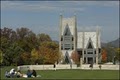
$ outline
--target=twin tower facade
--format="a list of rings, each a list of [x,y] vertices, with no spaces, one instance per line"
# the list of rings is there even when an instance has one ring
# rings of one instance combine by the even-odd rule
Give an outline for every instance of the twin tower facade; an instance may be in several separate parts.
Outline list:
[[[93,63],[98,64],[101,60],[101,50],[100,37],[100,33],[98,29],[95,31],[86,31],[78,32],[77,29],[77,22],[76,15],[72,16],[74,17],[68,18],[64,18],[61,14],[60,16],[60,20],[59,29],[60,27],[59,36],[59,50],[62,54],[63,58],[61,62],[62,63],[66,61],[67,59],[67,63],[74,63],[74,62],[71,57],[71,55],[73,51],[77,51],[78,55],[80,55],[82,59],[82,63],[86,64]]]

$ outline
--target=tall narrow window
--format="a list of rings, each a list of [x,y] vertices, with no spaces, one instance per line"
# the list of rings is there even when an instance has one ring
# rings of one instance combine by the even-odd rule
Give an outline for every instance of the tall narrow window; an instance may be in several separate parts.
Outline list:
[[[63,46],[61,46],[61,50],[63,50]]]
[[[61,41],[63,41],[63,37],[61,37]]]
[[[71,34],[68,24],[67,24],[64,31],[64,35],[66,36],[70,36]]]
[[[72,42],[74,40],[73,36],[72,38]]]
[[[91,42],[89,42],[88,49],[92,49],[92,45]]]
[[[63,50],[63,44],[61,44],[61,50]]]
[[[96,50],[94,52],[96,55]]]
[[[100,54],[101,50],[99,47],[99,52]]]
[[[89,38],[88,44],[87,48],[89,49],[93,49],[94,48],[92,42],[91,38]]]
[[[86,51],[84,51],[84,54],[86,54]]]
[[[84,63],[86,63],[86,57],[84,57]]]

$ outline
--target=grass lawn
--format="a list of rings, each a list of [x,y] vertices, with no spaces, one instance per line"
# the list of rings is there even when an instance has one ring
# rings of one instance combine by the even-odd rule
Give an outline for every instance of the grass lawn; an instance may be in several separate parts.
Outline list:
[[[117,70],[82,70],[78,69],[74,70],[55,70],[57,71],[49,70],[42,70],[36,71],[38,75],[40,75],[43,77],[35,78],[14,78],[16,79],[9,78],[5,78],[5,76],[4,75],[6,70],[8,70],[8,71],[12,68],[14,67],[11,66],[9,67],[2,67],[1,70],[1,80],[5,79],[6,80],[10,80],[8,79],[14,80],[18,79],[22,80],[20,79],[24,80],[28,79],[32,80],[31,79],[33,80],[38,79],[42,80],[43,79],[51,79],[51,80],[55,79],[53,80],[58,79],[65,79],[63,80],[70,79],[74,79],[72,80],[78,79],[82,79],[80,80],[87,79],[95,79],[93,80],[99,79],[103,79],[101,80],[108,79],[109,80],[110,79],[114,80],[119,79],[119,71]],[[23,72],[26,73],[26,71]],[[15,66],[14,68],[16,68]]]

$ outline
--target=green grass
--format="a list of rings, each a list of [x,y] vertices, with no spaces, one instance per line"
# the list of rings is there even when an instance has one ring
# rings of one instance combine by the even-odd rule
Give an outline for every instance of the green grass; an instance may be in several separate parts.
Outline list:
[[[74,79],[72,80],[77,79],[95,79],[93,80],[100,79],[104,79],[102,80],[107,79],[111,79],[116,80],[114,79],[119,79],[119,71],[117,70],[82,70],[79,69],[75,70],[55,70],[57,71],[49,70],[41,70],[37,71],[37,74],[43,76],[39,78],[31,78],[29,79],[35,79],[33,80],[38,79],[42,79],[40,80],[45,79]],[[8,71],[12,68],[14,67],[11,66],[9,67],[5,67],[1,68],[1,79],[6,79],[4,80],[8,79],[4,77],[4,74],[7,69]],[[19,78],[23,80],[24,79],[24,80],[28,79],[30,78],[27,78]],[[26,71],[22,72],[25,73],[26,73]],[[19,79],[17,78],[13,80]]]

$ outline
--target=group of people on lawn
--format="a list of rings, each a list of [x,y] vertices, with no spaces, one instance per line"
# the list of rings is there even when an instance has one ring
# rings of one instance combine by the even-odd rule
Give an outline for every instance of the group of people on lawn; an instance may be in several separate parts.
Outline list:
[[[33,77],[37,77],[37,74],[35,70],[33,68],[32,72],[31,70],[28,70],[26,74],[21,73],[21,71],[20,70],[16,71],[14,68],[9,71],[11,72],[6,71],[5,73],[5,77],[10,78],[17,78],[15,77],[19,78],[23,78],[21,77],[28,78]]]

